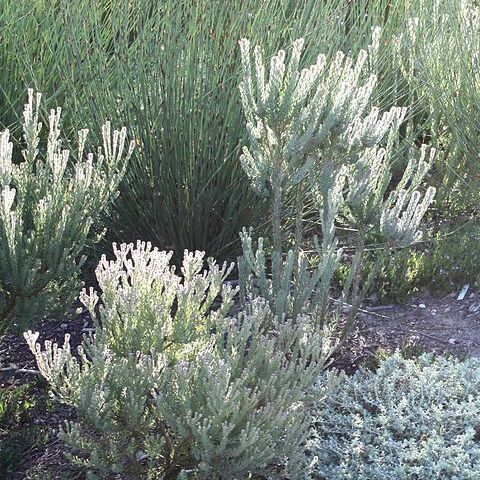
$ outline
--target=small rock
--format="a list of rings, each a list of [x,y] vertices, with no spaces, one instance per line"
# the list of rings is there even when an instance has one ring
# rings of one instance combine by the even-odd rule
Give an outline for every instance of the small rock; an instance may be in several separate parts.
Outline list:
[[[343,307],[342,305],[341,312],[345,314],[346,314],[351,312],[352,308],[352,306],[350,305],[344,305]]]
[[[449,313],[451,311],[451,307],[446,307],[444,311],[445,313]]]
[[[148,455],[144,452],[141,450],[139,450],[136,454],[136,458],[139,462],[140,461],[148,457]]]
[[[469,296],[470,300],[471,299],[475,298],[475,293],[471,293]]]
[[[464,300],[465,297],[467,293],[470,286],[470,284],[465,284],[462,289],[459,293],[457,297],[457,300]]]
[[[418,305],[418,308],[426,308],[426,305],[423,303],[422,303]]]
[[[450,338],[449,340],[449,344],[454,345],[456,344],[456,340],[454,338]]]

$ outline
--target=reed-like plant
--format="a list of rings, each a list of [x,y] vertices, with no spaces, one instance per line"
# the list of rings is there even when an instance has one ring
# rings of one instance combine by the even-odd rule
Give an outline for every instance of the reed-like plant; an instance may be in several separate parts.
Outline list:
[[[236,233],[249,222],[258,225],[263,222],[266,204],[254,201],[244,182],[236,158],[246,133],[237,100],[227,93],[235,86],[241,62],[235,44],[244,35],[256,43],[262,38],[268,38],[269,55],[301,35],[308,39],[302,63],[312,62],[318,49],[330,58],[338,48],[355,55],[370,44],[372,27],[382,26],[381,48],[373,62],[379,79],[372,100],[384,111],[396,105],[409,107],[401,134],[404,140],[394,152],[394,176],[399,177],[409,158],[408,149],[425,141],[439,150],[431,180],[440,189],[439,198],[447,197],[446,207],[468,210],[475,203],[476,181],[476,113],[478,102],[475,75],[476,41],[467,24],[474,22],[473,2],[416,0],[395,3],[385,0],[339,0],[295,2],[275,0],[255,1],[225,9],[223,2],[166,1],[138,0],[66,2],[6,0],[0,13],[0,58],[3,65],[0,84],[0,123],[10,128],[14,143],[21,140],[15,121],[25,86],[35,85],[48,100],[65,106],[64,126],[68,137],[86,123],[98,132],[105,117],[134,129],[138,144],[117,203],[117,214],[111,224],[114,237],[146,238],[180,252],[187,246],[226,256],[237,250]],[[294,218],[294,200],[285,202],[286,214]],[[419,18],[415,34],[408,26],[413,18]]]
[[[139,144],[130,163],[117,204],[117,215],[111,224],[115,237],[148,238],[160,246],[172,246],[176,252],[196,248],[223,256],[238,251],[238,231],[247,224],[259,225],[264,221],[265,205],[255,200],[243,179],[243,172],[237,160],[246,132],[238,98],[230,93],[236,86],[241,63],[236,45],[239,38],[246,35],[254,42],[267,38],[272,53],[301,35],[310,39],[304,61],[310,61],[318,48],[328,55],[343,45],[356,51],[369,40],[370,28],[348,32],[344,21],[350,7],[347,2],[336,0],[299,2],[279,0],[234,2],[227,10],[223,1],[164,1],[140,0],[61,2],[6,1],[7,7],[0,12],[2,31],[0,46],[4,95],[5,108],[0,108],[0,121],[9,126],[12,122],[9,106],[20,104],[16,85],[35,85],[47,98],[63,105],[69,113],[64,122],[68,136],[84,124],[92,125],[92,130],[99,130],[104,118],[127,123]],[[38,31],[49,34],[35,36]]]

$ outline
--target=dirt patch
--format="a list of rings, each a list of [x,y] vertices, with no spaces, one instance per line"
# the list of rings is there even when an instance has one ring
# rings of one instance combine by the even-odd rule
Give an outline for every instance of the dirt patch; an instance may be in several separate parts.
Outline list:
[[[35,359],[21,333],[10,333],[0,340],[0,388],[18,383],[22,383],[34,374],[37,370]],[[74,314],[73,320],[56,320],[48,319],[41,322],[32,327],[32,331],[38,331],[40,335],[38,340],[41,344],[43,349],[44,340],[50,340],[63,346],[64,338],[66,333],[70,334],[70,343],[75,351],[76,346],[80,345],[84,334],[91,330],[92,322],[89,313],[83,308],[81,314]],[[73,310],[81,306],[76,304]]]
[[[469,357],[480,357],[480,293],[469,291],[463,300],[457,300],[458,291],[440,298],[427,295],[414,298],[407,304],[376,305],[371,302],[364,307],[358,316],[356,328],[335,362],[336,366],[348,371],[352,371],[373,356],[379,348],[391,352],[398,348],[412,352],[432,352],[438,354],[447,354],[462,358]]]
[[[355,328],[345,345],[336,357],[335,365],[349,371],[353,371],[380,348],[390,353],[398,348],[414,349],[441,354],[450,354],[461,358],[468,357],[480,357],[480,292],[469,291],[464,300],[457,300],[458,291],[440,298],[428,295],[412,298],[408,304],[398,304],[380,305],[373,301],[368,301],[359,314]],[[22,336],[15,334],[9,334],[0,341],[0,388],[23,383],[37,372],[35,360]],[[81,343],[83,335],[91,330],[92,325],[91,318],[86,310],[71,321],[45,320],[34,327],[40,332],[39,341],[43,344],[44,340],[51,340],[61,345],[66,333],[70,333],[72,349]]]
[[[58,429],[67,420],[74,420],[75,414],[71,408],[56,402],[48,403],[48,385],[40,378],[34,357],[21,334],[9,333],[0,342],[0,391],[6,394],[10,392],[17,392],[27,387],[31,400],[27,396],[18,399],[35,405],[31,407],[25,406],[22,411],[26,418],[22,419],[12,419],[11,424],[4,425],[0,424],[0,478],[15,480],[30,478],[43,478],[45,470],[49,472],[52,479],[79,479],[84,477],[70,465],[64,454],[64,446],[57,436]],[[62,346],[66,332],[70,334],[72,347],[80,344],[84,333],[88,332],[91,327],[91,320],[88,314],[83,312],[70,320],[44,320],[31,329],[40,333],[39,339],[42,344],[46,340],[53,340]],[[4,469],[13,465],[1,456],[2,448],[6,451],[11,450],[18,441],[25,451],[21,454],[23,458],[18,459],[18,465],[14,472],[5,472]],[[31,414],[29,408],[33,409]]]

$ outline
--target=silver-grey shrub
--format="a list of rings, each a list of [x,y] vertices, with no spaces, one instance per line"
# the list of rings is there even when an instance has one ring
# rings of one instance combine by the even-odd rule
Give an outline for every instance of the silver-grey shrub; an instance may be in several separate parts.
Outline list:
[[[38,334],[28,332],[25,336],[36,357],[40,371],[50,384],[55,397],[76,408],[78,419],[64,428],[60,436],[69,447],[70,458],[99,476],[120,472],[128,478],[193,479],[241,479],[264,472],[273,465],[285,474],[284,464],[293,478],[298,478],[306,467],[302,449],[308,429],[305,391],[316,381],[329,348],[308,316],[299,316],[296,321],[276,322],[268,305],[260,299],[253,302],[249,311],[229,318],[228,313],[237,290],[222,284],[233,266],[218,266],[210,259],[208,269],[203,271],[204,257],[202,253],[185,253],[181,277],[170,264],[171,255],[139,242],[136,247],[129,245],[114,246],[115,260],[102,259],[96,272],[102,294],[84,292],[81,297],[95,319],[96,331],[92,337],[86,338],[75,357],[67,336],[62,347],[47,341],[43,351],[37,342]]]
[[[105,123],[102,129],[103,148],[99,148],[96,157],[92,153],[84,154],[88,129],[81,130],[78,134],[78,150],[73,154],[62,145],[60,126],[61,108],[50,111],[48,135],[44,153],[39,116],[41,95],[30,90],[23,114],[23,161],[15,163],[12,157],[13,149],[9,129],[0,133],[0,290],[3,304],[0,314],[0,335],[14,322],[24,324],[32,319],[38,319],[59,309],[62,313],[70,307],[80,288],[81,282],[79,278],[80,268],[84,260],[82,254],[91,229],[99,226],[100,215],[116,195],[118,186],[133,148],[133,143],[128,147],[126,140],[126,128],[112,132],[110,122]]]
[[[288,59],[285,51],[281,50],[271,58],[269,68],[265,64],[260,45],[251,50],[249,40],[240,40],[243,70],[240,88],[243,108],[247,123],[248,147],[244,147],[241,162],[254,190],[270,202],[273,245],[270,257],[265,251],[263,237],[255,246],[250,233],[245,230],[241,235],[243,254],[239,261],[243,303],[258,294],[267,299],[279,318],[308,313],[323,324],[328,310],[330,283],[341,256],[336,233],[337,225],[342,224],[355,232],[356,248],[350,278],[346,283],[342,298],[352,303],[352,320],[365,290],[360,284],[362,259],[366,234],[377,229],[386,240],[386,248],[409,245],[420,238],[420,221],[434,198],[435,188],[429,187],[423,196],[418,190],[432,162],[434,151],[428,152],[424,145],[418,154],[413,153],[401,179],[395,186],[391,184],[392,153],[397,143],[399,127],[405,116],[405,108],[394,107],[383,113],[371,103],[377,77],[370,69],[379,47],[379,29],[374,29],[372,45],[354,58],[338,51],[330,61],[321,53],[314,64],[304,69],[300,68],[304,39],[295,40]],[[317,244],[317,263],[312,269],[302,249],[304,234],[304,213],[307,196],[315,203],[321,240]],[[296,196],[294,248],[285,249],[286,232],[285,209],[286,197],[289,192]],[[271,263],[271,275],[267,268]]]
[[[480,386],[480,361],[476,359],[464,361],[424,355],[417,359],[406,360],[398,353],[383,361],[376,372],[361,370],[352,377],[342,375],[338,384],[326,402],[318,402],[314,410],[309,448],[311,454],[315,459],[312,477],[328,480],[418,480],[449,479],[475,480],[479,478],[480,464],[480,398],[478,394]]]

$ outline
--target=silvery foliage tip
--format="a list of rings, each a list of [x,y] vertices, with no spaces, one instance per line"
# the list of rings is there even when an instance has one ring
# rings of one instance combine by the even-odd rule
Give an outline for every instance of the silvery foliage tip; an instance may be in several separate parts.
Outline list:
[[[113,131],[108,121],[102,127],[103,149],[99,148],[96,155],[84,153],[88,130],[81,130],[78,134],[78,147],[76,158],[62,145],[60,125],[61,108],[51,109],[48,118],[48,133],[45,152],[41,152],[40,137],[43,123],[39,122],[41,95],[30,89],[23,113],[23,162],[13,162],[13,144],[10,140],[10,132],[6,130],[0,133],[0,245],[0,279],[9,309],[0,316],[6,317],[3,324],[10,323],[12,317],[28,319],[44,315],[44,306],[52,314],[57,303],[65,302],[64,309],[76,294],[79,283],[78,270],[82,262],[82,251],[92,227],[99,224],[99,216],[108,206],[117,193],[117,188],[133,149],[133,141],[128,145],[125,128]]]

